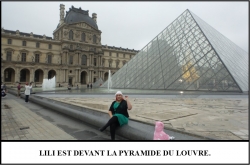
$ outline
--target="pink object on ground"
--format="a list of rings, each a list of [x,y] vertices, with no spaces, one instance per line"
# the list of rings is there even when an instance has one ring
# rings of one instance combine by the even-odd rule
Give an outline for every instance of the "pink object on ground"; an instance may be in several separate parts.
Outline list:
[[[154,140],[171,140],[169,135],[167,134],[163,131],[164,127],[164,124],[161,122],[157,121],[155,124],[155,128],[153,141]]]

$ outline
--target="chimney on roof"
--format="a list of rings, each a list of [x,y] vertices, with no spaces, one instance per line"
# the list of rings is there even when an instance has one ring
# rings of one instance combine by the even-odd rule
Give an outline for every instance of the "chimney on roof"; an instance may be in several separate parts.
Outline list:
[[[92,13],[92,18],[97,24],[97,14],[96,13]]]
[[[60,20],[59,24],[61,25],[64,21],[64,15],[65,5],[61,4],[60,5]]]

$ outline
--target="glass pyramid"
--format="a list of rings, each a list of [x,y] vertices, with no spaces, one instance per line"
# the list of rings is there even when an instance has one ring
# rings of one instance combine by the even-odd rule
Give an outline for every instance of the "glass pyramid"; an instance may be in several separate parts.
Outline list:
[[[243,50],[202,20],[197,16],[188,10],[186,10],[166,28],[150,42],[132,59],[127,63],[112,76],[112,88],[145,89],[186,90],[213,91],[234,91],[239,92],[248,91],[248,53]],[[101,86],[103,87],[107,87],[107,81]]]

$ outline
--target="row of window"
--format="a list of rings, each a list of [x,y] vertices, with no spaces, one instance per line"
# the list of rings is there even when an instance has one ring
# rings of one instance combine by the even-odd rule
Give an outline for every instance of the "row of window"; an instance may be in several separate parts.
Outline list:
[[[26,41],[22,41],[22,46],[26,46],[27,42]],[[36,48],[40,48],[40,44],[38,41],[36,44]],[[12,44],[12,39],[8,39],[8,44]],[[52,49],[52,44],[48,44],[48,49]],[[85,42],[85,33],[82,34],[82,40],[83,38]],[[73,49],[73,45],[70,45],[70,49]],[[116,53],[116,57],[119,57],[119,55],[120,54]],[[109,56],[111,56],[111,52],[109,52]],[[125,54],[123,54],[123,58],[125,58]],[[132,56],[133,55],[130,55],[130,60]]]
[[[12,61],[12,52],[8,51],[7,52],[6,61]],[[26,62],[27,56],[27,54],[25,53],[21,53],[21,60],[22,62]],[[35,54],[35,59],[32,59],[32,61],[39,63],[40,61],[40,54]],[[52,55],[48,55],[47,58],[47,63],[52,63]]]
[[[87,57],[88,56],[84,55],[83,54],[81,64],[83,65],[87,65]],[[73,64],[73,56],[70,56],[69,64]],[[97,66],[97,60],[98,59],[94,58],[94,64],[93,62],[94,66]],[[110,60],[109,62],[109,67],[113,66],[112,65],[112,63]],[[117,60],[116,64],[116,68],[118,68],[119,63]],[[105,63],[105,60],[102,60],[102,64],[104,67]],[[125,65],[125,63],[127,62],[123,61],[123,65]]]
[[[26,41],[22,41],[22,46],[26,46],[27,44],[27,42]],[[40,44],[38,41],[36,44],[36,48],[40,48]],[[12,44],[12,39],[8,39],[8,44]],[[48,44],[48,49],[52,49],[52,44]]]
[[[112,56],[112,54],[113,53],[109,52],[109,56]],[[119,55],[120,54],[116,53],[116,57],[119,57]],[[123,54],[123,58],[125,58],[125,54]],[[130,60],[132,57],[132,55],[130,55]]]
[[[72,40],[74,39],[74,33],[71,29],[69,32],[69,39]],[[81,41],[86,41],[86,34],[83,32],[81,35]],[[93,35],[93,43],[97,44],[95,43],[97,43],[97,39],[96,35]]]
[[[84,55],[83,54],[81,64],[83,65],[87,65],[87,57],[88,56]],[[12,52],[8,51],[7,52],[7,56],[6,60],[8,61],[12,61]],[[25,53],[21,53],[21,60],[22,62],[26,62],[27,54]],[[35,54],[35,58],[36,59],[32,59],[32,61],[34,60],[34,62],[39,63],[40,61],[40,54]],[[47,58],[47,63],[51,64],[52,62],[52,55],[48,55]],[[69,64],[73,64],[73,56],[70,56],[69,60]],[[97,60],[98,59],[94,58],[94,66],[97,66]],[[110,60],[109,62],[109,67],[113,66],[112,65],[112,63]],[[116,64],[116,68],[118,68],[119,63],[117,60]],[[104,67],[105,60],[102,60],[102,64]],[[123,65],[125,65],[125,63],[127,62],[123,61]]]

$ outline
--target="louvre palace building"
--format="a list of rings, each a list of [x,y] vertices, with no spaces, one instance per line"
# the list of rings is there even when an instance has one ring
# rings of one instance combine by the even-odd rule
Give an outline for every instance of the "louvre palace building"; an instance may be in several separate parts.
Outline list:
[[[97,22],[97,14],[93,12],[92,17],[89,16],[89,12],[73,6],[65,13],[65,7],[62,3],[60,6],[60,17],[59,24],[53,32],[53,38],[44,35],[22,32],[18,30],[14,31],[2,28],[1,31],[1,81],[8,86],[14,86],[19,82],[23,83],[28,82],[35,82],[36,86],[41,86],[43,79],[50,79],[56,76],[56,84],[65,86],[69,84],[76,85],[85,85],[89,83],[94,83],[98,80],[102,79],[103,81],[107,80],[109,69],[113,74],[129,61],[139,51],[132,49],[110,46],[101,44],[101,30],[98,29]]]

